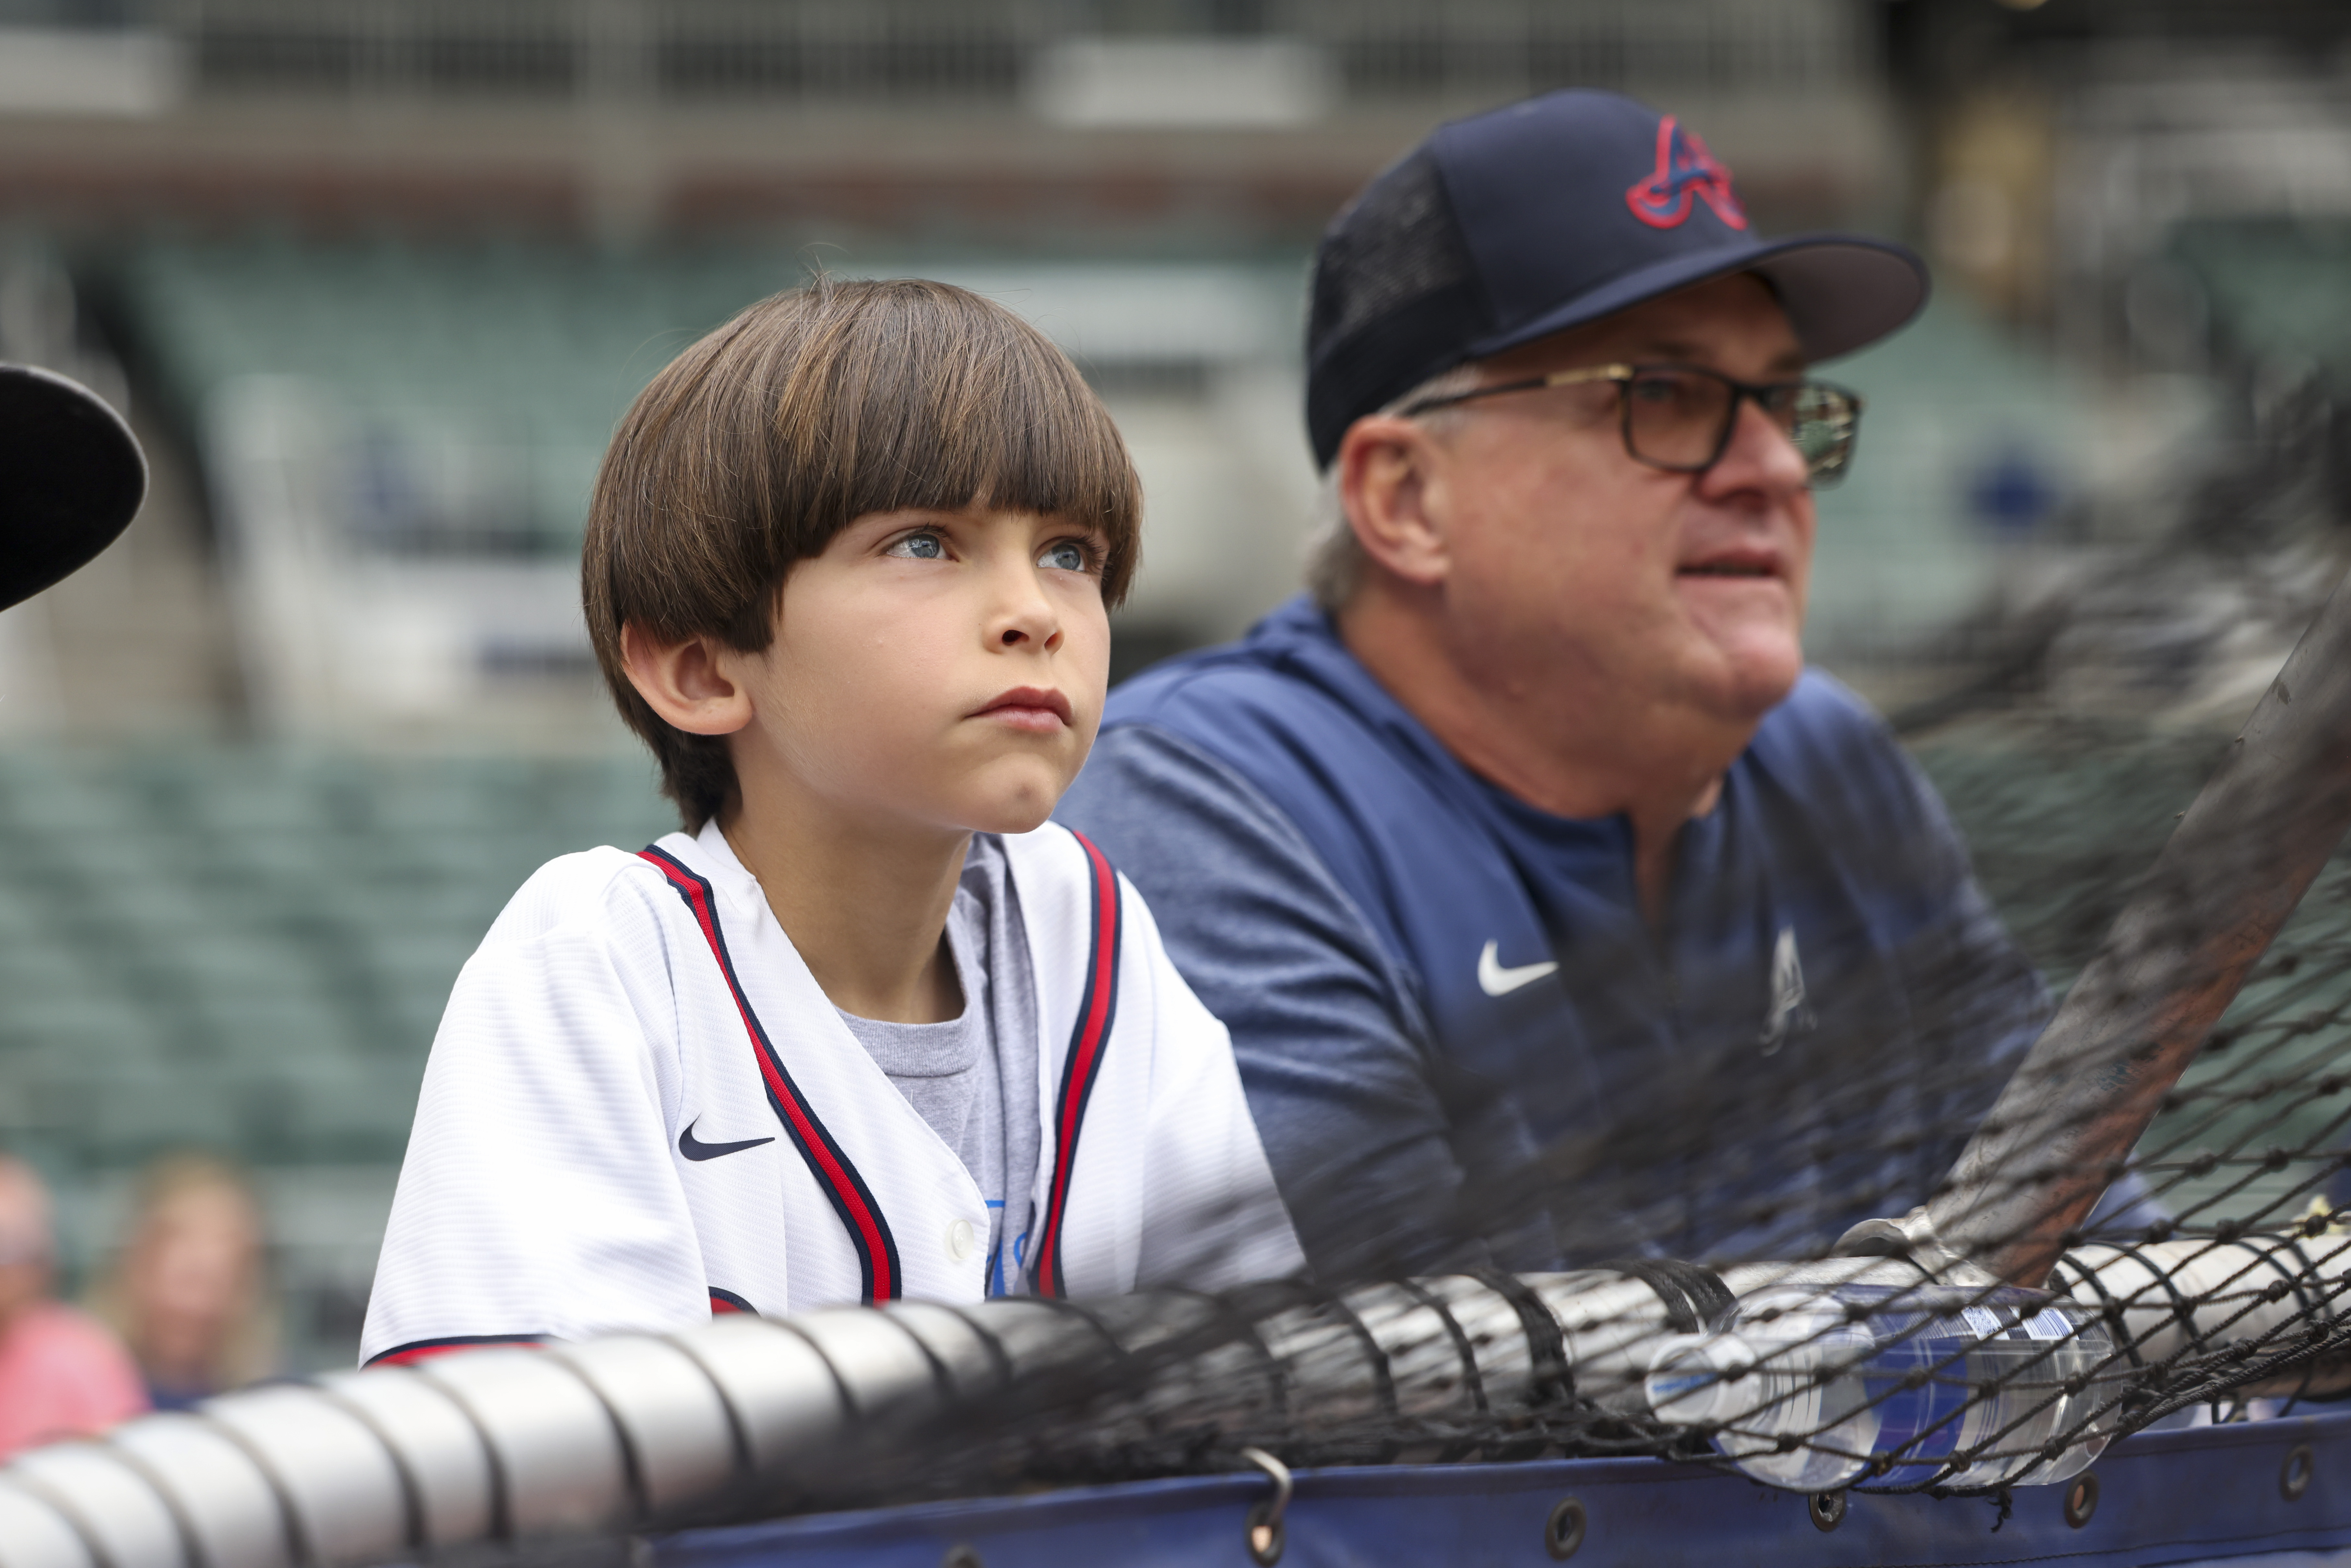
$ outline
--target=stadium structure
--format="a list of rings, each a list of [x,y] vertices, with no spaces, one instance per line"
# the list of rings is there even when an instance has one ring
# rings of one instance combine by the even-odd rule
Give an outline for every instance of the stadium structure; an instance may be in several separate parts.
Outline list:
[[[2351,124],[2331,6],[1689,0],[1654,4],[944,5],[517,1],[464,5],[156,4],[0,12],[0,357],[55,364],[118,396],[157,457],[157,500],[113,558],[0,625],[0,1137],[56,1180],[77,1267],[93,1266],[140,1162],[189,1145],[235,1153],[268,1197],[291,1372],[319,1375],[39,1454],[0,1474],[0,1566],[78,1568],[441,1562],[1005,1563],[1083,1555],[1134,1562],[2314,1563],[2351,1550],[2351,1433],[2339,1411],[2345,969],[2351,888],[2323,841],[2245,961],[2137,1140],[2069,1163],[2024,1159],[1997,1122],[1980,1143],[2026,1197],[2137,1168],[2168,1206],[2167,1229],[2057,1234],[2038,1271],[1917,1228],[1802,1254],[1624,1260],[1562,1276],[1351,1281],[1200,1298],[875,1309],[354,1375],[346,1366],[430,1031],[458,963],[528,869],[583,842],[643,843],[669,823],[600,706],[570,599],[580,501],[610,422],[670,350],[811,266],[965,281],[1032,315],[1079,357],[1131,438],[1152,496],[1147,573],[1119,632],[1125,665],[1234,632],[1286,591],[1312,491],[1296,430],[1299,282],[1305,246],[1347,193],[1437,119],[1559,84],[1613,86],[1676,104],[1729,160],[1766,228],[1854,224],[1923,233],[1950,287],[1915,329],[1838,372],[1871,397],[1869,460],[1825,506],[1816,645],[1897,713],[1975,841],[1985,883],[2053,982],[2095,973],[2118,913],[2178,943],[2251,930],[2246,906],[2126,904],[2263,693],[2283,710],[2325,684],[2273,678],[2345,565],[2339,402],[2351,367]],[[1616,1148],[1563,1152],[1508,1200],[1629,1190],[1613,1157],[1645,1143],[1763,1149],[1802,1107],[1666,1099],[1630,1116]],[[2299,807],[2222,813],[2270,835]],[[2293,777],[2339,779],[2339,764],[2299,751]]]

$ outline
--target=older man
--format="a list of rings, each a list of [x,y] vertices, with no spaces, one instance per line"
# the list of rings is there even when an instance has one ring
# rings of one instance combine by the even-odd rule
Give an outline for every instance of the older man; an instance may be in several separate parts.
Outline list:
[[[1611,94],[1563,91],[1441,128],[1335,218],[1318,252],[1309,330],[1308,423],[1330,505],[1303,599],[1277,611],[1240,643],[1162,665],[1114,693],[1098,748],[1060,816],[1095,838],[1149,897],[1180,969],[1231,1030],[1265,1145],[1318,1270],[1554,1265],[1584,1254],[1644,1248],[1688,1255],[1819,1245],[1852,1220],[1918,1201],[2042,1018],[2043,993],[1972,883],[1964,850],[1928,787],[1860,700],[1803,663],[1800,641],[1816,524],[1813,491],[1851,462],[1861,402],[1806,369],[1896,329],[1924,300],[1924,267],[1900,246],[1843,235],[1759,242],[1720,164],[1677,120]]]

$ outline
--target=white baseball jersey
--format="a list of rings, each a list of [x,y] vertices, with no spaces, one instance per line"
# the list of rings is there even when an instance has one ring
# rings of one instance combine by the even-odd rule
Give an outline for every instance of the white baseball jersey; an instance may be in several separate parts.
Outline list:
[[[852,1036],[714,823],[695,839],[674,833],[639,855],[607,847],[554,860],[522,886],[461,973],[434,1045],[371,1295],[361,1348],[365,1362],[409,1358],[464,1344],[677,1328],[726,1310],[780,1313],[893,1297],[968,1302],[984,1295],[988,1212],[972,1175]],[[1053,823],[1003,841],[1033,969],[1042,1140],[1034,1191],[1033,1288],[1080,1298],[1166,1283],[1207,1289],[1296,1272],[1304,1262],[1249,1113],[1226,1032],[1175,972],[1143,900],[1089,841]]]

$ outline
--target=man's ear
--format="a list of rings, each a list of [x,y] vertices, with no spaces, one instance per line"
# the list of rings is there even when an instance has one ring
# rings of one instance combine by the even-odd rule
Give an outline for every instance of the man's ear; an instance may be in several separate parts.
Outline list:
[[[663,641],[632,622],[622,628],[621,649],[624,669],[632,685],[656,714],[674,727],[686,733],[713,736],[735,733],[748,724],[754,714],[747,691],[734,673],[741,656],[718,645],[714,638],[698,634],[675,642]]]
[[[1431,587],[1444,580],[1449,570],[1449,550],[1442,513],[1443,484],[1437,446],[1426,426],[1403,418],[1374,414],[1356,421],[1344,434],[1337,458],[1339,499],[1361,548],[1371,559],[1390,573],[1417,586]]]

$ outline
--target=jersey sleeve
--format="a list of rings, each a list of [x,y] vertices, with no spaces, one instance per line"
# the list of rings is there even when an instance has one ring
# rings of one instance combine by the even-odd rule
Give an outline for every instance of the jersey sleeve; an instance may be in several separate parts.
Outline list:
[[[1157,727],[1132,724],[1105,732],[1056,817],[1094,839],[1149,902],[1167,956],[1199,1003],[1230,1031],[1234,1058],[1274,1176],[1311,1268],[1325,1280],[1399,1269],[1425,1271],[1485,1266],[1492,1260],[1484,1241],[1458,1239],[1464,1176],[1433,1068],[1429,1029],[1404,976],[1301,835],[1259,792],[1219,761]]]
[[[707,1319],[708,1308],[694,1227],[667,1146],[678,1089],[677,1023],[670,951],[650,875],[637,876],[616,850],[553,862],[524,885],[460,974],[433,1047],[373,1286],[361,1345],[362,1363],[404,1358],[461,1344],[679,1327]]]

